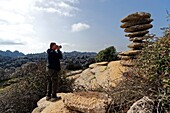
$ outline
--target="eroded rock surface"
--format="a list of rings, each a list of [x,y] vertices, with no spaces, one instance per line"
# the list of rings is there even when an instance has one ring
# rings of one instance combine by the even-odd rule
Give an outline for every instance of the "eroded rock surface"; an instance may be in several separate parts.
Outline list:
[[[62,93],[58,94],[62,99],[58,101],[54,102],[46,101],[46,99],[45,97],[43,98],[37,103],[38,107],[33,110],[32,113],[81,113],[106,113],[107,110],[110,104],[111,100],[108,96],[108,95],[104,93],[94,92],[79,92],[77,93]]]
[[[105,63],[99,63],[90,65],[88,69],[84,70],[80,75],[80,77],[75,80],[74,85],[75,90],[82,89],[90,90],[94,90],[101,89],[101,88],[108,89],[110,87],[116,87],[116,86],[119,82],[119,81],[123,79],[122,72],[126,69],[120,63],[120,61],[111,61],[113,62]]]
[[[81,92],[77,93],[73,93],[67,94],[64,98],[64,103],[67,108],[71,110],[78,111],[84,113],[106,113],[107,109],[110,104],[111,100],[108,96],[107,94],[96,92]]]

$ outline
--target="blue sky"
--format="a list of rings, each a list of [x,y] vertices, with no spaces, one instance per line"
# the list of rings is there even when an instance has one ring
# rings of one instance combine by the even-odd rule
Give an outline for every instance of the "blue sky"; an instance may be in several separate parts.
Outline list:
[[[162,36],[162,31],[160,31],[160,28],[168,25],[168,22],[166,20],[166,9],[170,11],[170,4],[168,0],[159,0],[155,1],[151,0],[102,0],[23,0],[1,0],[0,3],[0,50],[17,50],[21,51],[25,53],[34,53],[46,51],[51,41],[55,41],[59,44],[63,45],[63,51],[92,51],[97,52],[103,49],[112,45],[116,47],[117,51],[123,51],[128,49],[127,46],[129,43],[128,38],[124,37],[124,31],[120,27],[121,23],[120,20],[129,14],[136,12],[142,11],[151,13],[154,20],[152,23],[154,26],[150,31],[150,33],[154,33],[158,36]]]

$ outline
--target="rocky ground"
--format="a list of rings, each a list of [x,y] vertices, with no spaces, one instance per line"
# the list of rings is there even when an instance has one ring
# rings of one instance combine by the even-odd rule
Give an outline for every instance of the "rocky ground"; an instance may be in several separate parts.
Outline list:
[[[69,79],[75,79],[74,86],[75,91],[79,90],[81,92],[67,93],[61,93],[58,95],[62,97],[62,100],[55,102],[50,102],[45,100],[45,97],[40,100],[37,104],[38,107],[34,109],[35,110],[31,113],[80,113],[78,112],[87,113],[106,113],[111,101],[111,99],[108,95],[107,93],[103,93],[97,92],[94,90],[99,90],[99,88],[103,89],[107,89],[110,87],[116,87],[117,84],[123,79],[122,72],[126,69],[120,65],[120,61],[114,61],[110,62],[103,62],[92,64],[86,70],[82,71],[81,70],[70,72],[67,75]],[[89,91],[85,91],[88,90],[93,90],[93,92]],[[102,88],[99,86],[103,86]]]
[[[126,71],[126,68],[121,65],[119,61],[113,61],[111,62],[103,62],[92,64],[86,70],[82,71],[83,70],[74,71],[67,73],[68,78],[70,79],[74,79],[74,87],[73,87],[75,91],[71,93],[59,93],[58,96],[61,96],[62,99],[58,101],[54,102],[46,101],[45,97],[41,99],[37,102],[37,108],[36,108],[31,112],[34,113],[108,113],[111,108],[112,96],[111,98],[107,91],[111,90],[111,88],[116,87],[119,83],[121,81],[125,78],[124,77],[121,73]],[[152,113],[153,108],[154,104],[153,100],[152,100],[147,97],[143,97],[132,105],[127,112],[130,113]]]
[[[94,92],[81,92],[77,93],[66,93],[68,94],[63,93],[57,94],[62,97],[62,100],[60,100],[56,102],[52,102],[46,101],[45,97],[43,98],[37,103],[38,107],[34,109],[35,110],[31,113],[77,113],[81,112],[86,113],[104,113],[106,112],[111,100],[111,99],[108,98],[108,95],[102,93]]]

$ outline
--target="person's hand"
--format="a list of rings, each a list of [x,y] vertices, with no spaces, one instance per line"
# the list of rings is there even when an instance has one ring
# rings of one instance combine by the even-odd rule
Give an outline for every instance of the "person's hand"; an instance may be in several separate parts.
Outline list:
[[[60,48],[57,44],[56,46],[56,50],[60,50]]]

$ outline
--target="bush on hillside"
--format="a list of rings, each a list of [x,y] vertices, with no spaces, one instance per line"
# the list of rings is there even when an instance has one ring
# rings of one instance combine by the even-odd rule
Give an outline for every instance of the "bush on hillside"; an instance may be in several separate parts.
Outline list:
[[[107,48],[103,50],[102,50],[97,54],[96,58],[96,62],[101,62],[108,61],[106,62],[117,60],[118,59],[116,50],[114,46],[112,46]]]
[[[36,104],[38,100],[44,96],[45,96],[46,87],[45,68],[45,62],[40,62],[42,63],[35,64],[32,69],[30,66],[30,70],[25,69],[26,68],[22,68],[21,72],[19,73],[19,71],[18,69],[16,74],[19,74],[17,73],[22,74],[24,70],[26,71],[27,70],[27,76],[23,75],[20,76],[23,76],[19,82],[14,84],[11,84],[0,96],[0,112],[3,113],[29,113],[37,106]]]
[[[137,62],[136,60],[135,73],[139,76],[143,76],[149,80],[151,82],[156,82],[157,89],[155,91],[159,93],[158,98],[157,96],[158,102],[157,108],[158,107],[160,112],[165,112],[165,113],[170,111],[170,35],[165,35],[164,37],[154,40],[154,42],[148,43],[141,53],[138,57]]]
[[[9,87],[5,88],[3,92],[0,92],[0,113],[28,113],[32,112],[33,109],[37,107],[37,101],[46,95],[46,62],[42,61],[43,62],[35,63],[28,63],[23,65],[21,69],[17,69],[15,73],[14,72],[14,77],[16,73],[17,78],[18,77],[20,76],[20,80],[16,83],[10,85]],[[66,92],[71,91],[70,85],[71,87],[71,82],[67,80],[64,76],[65,72],[63,69],[61,72],[62,76],[62,80],[60,86],[60,92]]]

